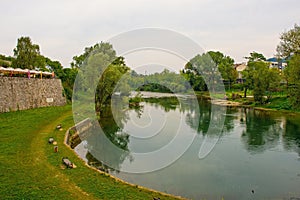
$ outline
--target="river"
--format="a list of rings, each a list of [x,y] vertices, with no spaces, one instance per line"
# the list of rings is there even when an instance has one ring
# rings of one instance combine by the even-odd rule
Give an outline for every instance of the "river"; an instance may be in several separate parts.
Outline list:
[[[227,107],[218,106],[213,108],[209,102],[199,101],[199,108],[189,105],[189,101],[184,99],[178,102],[174,96],[169,98],[149,99],[143,103],[141,108],[129,109],[119,113],[112,118],[105,118],[101,120],[100,125],[105,134],[93,133],[89,138],[85,138],[74,150],[89,163],[118,177],[128,182],[172,194],[192,199],[281,199],[287,199],[300,198],[300,116],[295,114],[285,114],[278,112],[262,111],[249,108]],[[199,152],[206,137],[216,143],[208,154],[200,159]],[[223,117],[222,131],[212,131],[210,125],[218,114]],[[124,151],[118,153],[110,149],[102,142],[105,137]],[[136,155],[155,151],[162,151],[153,158],[140,158]],[[128,173],[128,169],[145,169],[149,172],[139,173]],[[172,142],[172,153],[161,150]],[[190,144],[181,155],[181,151],[186,144]],[[192,138],[192,143],[187,143],[188,138]],[[213,113],[213,109],[217,110],[217,114]],[[169,164],[167,160],[173,160]],[[154,171],[150,169],[159,169]]]

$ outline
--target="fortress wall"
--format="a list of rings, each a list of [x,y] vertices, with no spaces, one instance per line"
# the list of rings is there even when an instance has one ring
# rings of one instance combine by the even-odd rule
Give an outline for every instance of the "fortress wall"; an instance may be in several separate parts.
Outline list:
[[[52,106],[60,106],[65,105],[66,101],[63,95],[63,88],[60,79],[46,79],[30,78],[32,79],[17,77],[0,77],[0,112],[7,112],[12,111],[29,109],[41,107]]]

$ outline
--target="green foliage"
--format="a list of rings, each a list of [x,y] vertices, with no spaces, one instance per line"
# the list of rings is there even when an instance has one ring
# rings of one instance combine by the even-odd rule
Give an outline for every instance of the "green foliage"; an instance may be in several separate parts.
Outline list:
[[[233,66],[234,66],[234,60],[228,56],[225,56],[223,60],[221,64],[220,62],[219,68],[220,74],[221,72],[222,77],[224,80],[229,82],[229,86],[231,87],[231,86],[236,80],[238,76],[238,74],[236,70],[235,70]]]
[[[62,81],[62,85],[63,85],[66,98],[70,101],[72,99],[73,91],[73,87],[77,74],[78,70],[75,68],[64,68],[61,73],[58,74],[59,77]]]
[[[291,88],[289,91],[289,99],[294,109],[300,109],[300,54],[295,54],[291,59],[289,63],[288,62],[288,67],[285,69],[289,71],[289,78],[288,78],[290,85],[291,83]]]
[[[45,57],[46,66],[48,69],[50,71],[55,73],[55,76],[61,79],[64,90],[65,97],[66,97],[68,101],[71,101],[73,92],[73,86],[77,75],[78,69],[76,68],[63,68],[62,64],[58,61],[54,61],[49,58]]]
[[[121,79],[121,77],[127,73],[129,69],[125,64],[123,57],[117,57],[115,52],[111,44],[102,42],[91,47],[86,48],[83,54],[78,56],[74,56],[71,64],[73,69],[77,69],[79,71],[78,76],[78,81],[76,86],[76,90],[83,92],[87,92],[88,96],[95,94],[96,111],[102,116],[105,112],[105,107],[111,104],[110,103],[111,98],[114,92],[118,92],[116,89],[118,83]],[[121,82],[124,84],[121,84],[122,88],[130,88],[126,86],[126,82]]]
[[[234,60],[228,56],[226,56],[220,52],[209,51],[208,53],[204,53],[201,55],[197,55],[188,62],[185,67],[181,72],[190,83],[195,91],[205,91],[208,89],[213,92],[217,89],[217,85],[221,85],[223,80],[228,80],[230,85],[235,81],[237,77],[237,73],[233,66]]]
[[[129,99],[129,103],[134,103],[134,104],[142,102],[142,96],[140,92],[138,92],[134,97]]]
[[[103,73],[97,86],[96,93],[96,110],[102,114],[102,110],[103,110],[105,106],[110,105],[110,101],[116,86],[118,82],[121,78],[124,73],[126,73],[126,70],[130,70],[127,66],[115,65],[112,64],[107,67]]]
[[[63,75],[63,68],[62,64],[58,61],[54,61],[49,58],[45,57],[44,57],[47,69],[50,71],[55,73],[55,75],[61,78]]]
[[[169,112],[171,110],[175,110],[179,104],[180,103],[178,99],[175,97],[162,97],[160,98],[145,98],[144,100],[145,102],[152,103],[156,105],[160,105],[162,109],[163,109],[167,112]]]
[[[244,87],[243,88],[243,84],[237,83],[238,84],[233,84],[231,87],[232,90],[235,90],[242,91]]]
[[[172,72],[166,69],[164,69],[161,73],[157,73],[146,75],[139,75],[135,72],[131,70],[130,76],[127,81],[131,88],[131,90],[142,91],[160,92],[165,93],[185,93],[189,92],[190,87],[189,83],[185,79],[183,74],[178,74],[174,72]]]
[[[45,71],[46,70],[45,65],[45,61],[44,57],[40,55],[40,50],[39,45],[35,44],[34,45],[29,37],[20,37],[18,40],[16,48],[12,51],[14,51],[14,55],[16,59],[12,61],[12,65],[14,68],[29,69],[37,69]]]
[[[206,84],[201,74],[197,74],[193,68],[192,64],[189,61],[185,66],[185,67],[180,73],[190,84],[192,86],[193,90],[198,91],[207,91],[208,89]]]
[[[12,56],[7,56],[0,54],[0,60],[2,60],[11,62],[16,58],[10,57]]]
[[[286,57],[291,60],[289,60],[288,65],[285,69],[284,72],[284,76],[287,83],[286,86],[291,88],[288,90],[290,103],[291,103],[294,109],[300,109],[300,54],[300,26],[296,24],[295,23],[294,27],[290,30],[281,34],[280,39],[281,40],[278,46],[277,47],[277,53],[279,57],[284,58]]]
[[[84,50],[84,53],[78,56],[74,56],[73,59],[73,61],[71,63],[71,67],[74,68],[78,68],[82,67],[85,61],[87,61],[88,56],[89,57],[92,57],[92,55],[100,54],[102,53],[110,58],[112,58],[116,59],[116,53],[113,49],[111,44],[103,42],[102,42],[95,44],[96,45],[90,47],[86,47]],[[123,61],[124,61],[124,59],[120,59]],[[118,62],[117,59],[116,62]]]
[[[285,97],[275,97],[264,107],[269,108],[270,108],[278,110],[291,110],[292,108],[292,106],[289,100]]]
[[[300,52],[300,26],[296,24],[295,24],[293,29],[290,30],[281,34],[280,39],[281,40],[278,46],[277,47],[277,51],[278,57],[284,58],[287,57],[291,56],[294,54],[299,54]]]
[[[13,57],[7,56],[0,54],[0,66],[5,67],[10,67],[12,62],[14,59]]]
[[[264,55],[260,53],[258,53],[254,51],[255,52],[250,53],[250,57],[244,57],[250,62],[255,62],[262,61],[266,61],[266,59]]]
[[[248,57],[249,61],[246,69],[242,72],[245,79],[244,86],[244,97],[246,97],[248,88],[249,89],[253,89],[253,93],[255,101],[261,103],[261,104],[265,103],[264,95],[268,96],[267,97],[266,102],[268,102],[272,97],[272,93],[278,90],[279,84],[280,86],[280,81],[281,79],[279,71],[276,69],[269,69],[269,64],[262,60],[265,60],[264,56],[255,52],[250,54],[252,56]]]
[[[5,67],[10,67],[11,65],[12,64],[8,61],[4,60],[0,60],[0,66]]]

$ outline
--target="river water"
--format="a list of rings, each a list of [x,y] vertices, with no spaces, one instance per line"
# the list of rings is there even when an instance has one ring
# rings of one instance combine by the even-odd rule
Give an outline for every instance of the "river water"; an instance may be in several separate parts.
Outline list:
[[[172,98],[150,99],[143,103],[141,108],[123,110],[116,116],[101,119],[100,125],[105,134],[95,133],[84,139],[74,150],[89,163],[118,177],[128,182],[172,194],[194,199],[292,199],[300,198],[300,116],[293,114],[285,114],[278,112],[261,111],[248,108],[217,107],[224,119],[222,131],[210,131],[210,125],[214,119],[211,103],[199,100],[199,111],[183,100],[179,102]],[[141,153],[154,152],[161,149],[172,141],[176,143],[173,147],[174,154],[179,154],[180,147],[186,139],[191,137],[194,139],[185,152],[174,162],[155,171],[144,173],[128,173],[123,171],[133,166],[137,169],[152,166],[159,165],[161,161],[165,161],[172,158],[173,154],[161,153],[156,157],[158,161],[151,159],[143,159],[135,158],[135,153]],[[199,152],[205,138],[212,138],[217,143],[205,157],[199,158]],[[112,143],[124,150],[121,154],[111,151],[102,142],[104,137],[109,138]],[[178,135],[179,140],[171,140]],[[100,156],[96,155],[98,151],[103,153]]]

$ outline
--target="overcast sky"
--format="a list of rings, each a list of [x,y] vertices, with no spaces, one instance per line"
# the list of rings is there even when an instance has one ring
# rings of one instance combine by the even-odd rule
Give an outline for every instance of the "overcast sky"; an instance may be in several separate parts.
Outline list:
[[[98,0],[73,1],[51,0],[47,1],[37,0],[18,1],[14,0],[1,0],[0,15],[1,27],[0,36],[0,54],[13,55],[13,49],[16,45],[17,38],[21,36],[30,36],[33,42],[40,46],[42,54],[55,60],[59,60],[65,67],[69,67],[72,57],[83,52],[84,47],[90,46],[98,42],[107,40],[120,33],[134,29],[147,27],[166,28],[180,33],[194,40],[205,50],[218,50],[234,58],[236,62],[244,61],[243,57],[254,51],[261,52],[267,57],[272,57],[279,42],[280,33],[290,29],[296,23],[300,24],[300,0],[294,0],[168,0],[138,0],[134,1]]]

